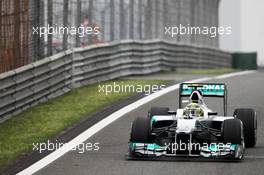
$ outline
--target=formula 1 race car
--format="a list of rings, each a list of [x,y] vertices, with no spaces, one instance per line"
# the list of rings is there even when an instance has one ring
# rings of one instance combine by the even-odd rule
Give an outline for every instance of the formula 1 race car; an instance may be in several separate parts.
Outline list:
[[[171,111],[166,107],[152,107],[149,111],[147,116],[136,118],[132,125],[129,146],[129,158],[169,157],[176,157],[180,156],[189,157],[194,157],[217,158],[235,160],[241,160],[244,156],[245,147],[253,147],[256,145],[257,137],[257,116],[255,110],[251,109],[236,109],[233,116],[227,116],[227,90],[225,84],[199,83],[181,83],[179,90],[179,109],[176,111]],[[223,99],[223,111],[224,115],[218,117],[218,113],[208,108],[205,102],[205,97],[215,97]]]

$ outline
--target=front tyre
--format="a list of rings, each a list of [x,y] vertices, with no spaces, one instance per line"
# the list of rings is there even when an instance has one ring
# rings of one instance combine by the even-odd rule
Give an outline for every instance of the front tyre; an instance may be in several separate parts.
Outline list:
[[[245,146],[249,148],[255,146],[257,141],[257,118],[255,110],[251,109],[236,109],[234,112],[234,117],[241,120],[243,124],[244,135],[245,141]]]
[[[245,146],[243,134],[243,125],[240,119],[228,119],[223,121],[222,130],[222,134],[223,142],[226,144],[236,145],[235,147],[235,151],[234,155],[233,155],[235,159],[239,160],[243,159],[244,155],[244,148]]]
[[[150,117],[137,117],[134,121],[132,125],[130,138],[129,149],[129,156],[132,158],[140,157],[143,155],[139,155],[135,154],[135,149],[134,144],[139,143],[145,144],[147,143],[151,143],[150,134]]]
[[[243,140],[243,129],[242,122],[238,119],[228,119],[223,121],[222,132],[223,142],[226,143],[237,144],[241,144]]]
[[[132,125],[131,134],[130,142],[139,143],[151,143],[150,134],[150,118],[148,117],[137,117],[134,121]]]

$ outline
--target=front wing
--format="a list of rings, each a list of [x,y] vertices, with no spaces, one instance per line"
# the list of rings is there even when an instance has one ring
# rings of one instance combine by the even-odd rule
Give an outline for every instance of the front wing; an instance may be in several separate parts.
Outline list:
[[[159,157],[196,157],[211,158],[228,159],[237,160],[241,160],[244,156],[244,147],[243,145],[233,144],[222,144],[220,149],[219,145],[214,144],[210,145],[211,146],[201,147],[198,151],[194,151],[191,149],[186,149],[183,151],[176,151],[180,148],[174,148],[170,146],[161,146],[155,143],[136,143],[130,142],[129,145],[129,157],[132,158],[138,158]]]

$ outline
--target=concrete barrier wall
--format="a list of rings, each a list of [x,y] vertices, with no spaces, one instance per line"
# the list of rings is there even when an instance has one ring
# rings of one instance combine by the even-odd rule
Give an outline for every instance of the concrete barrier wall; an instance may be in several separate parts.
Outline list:
[[[98,82],[117,78],[130,75],[142,75],[174,68],[210,68],[231,67],[232,62],[230,53],[224,52],[214,48],[208,48],[189,45],[178,44],[157,40],[152,41],[123,41],[116,43],[94,45],[83,48],[79,48],[68,50],[44,59],[8,72],[0,74],[0,122],[2,122],[18,113],[39,103],[61,95],[69,91],[73,88]]]

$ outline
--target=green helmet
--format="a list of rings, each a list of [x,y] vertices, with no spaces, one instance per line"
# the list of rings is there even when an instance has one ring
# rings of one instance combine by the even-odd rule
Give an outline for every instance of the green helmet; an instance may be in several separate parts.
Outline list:
[[[184,116],[193,117],[202,117],[204,116],[204,112],[202,108],[201,108],[199,104],[195,103],[191,103],[187,105],[184,110],[183,113]]]

